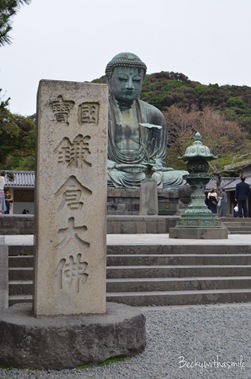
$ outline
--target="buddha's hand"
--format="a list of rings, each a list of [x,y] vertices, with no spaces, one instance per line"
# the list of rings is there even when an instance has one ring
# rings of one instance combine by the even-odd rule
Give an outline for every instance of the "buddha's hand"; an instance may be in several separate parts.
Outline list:
[[[173,171],[174,169],[170,167],[162,167],[162,169],[160,170],[165,171]]]
[[[128,172],[140,172],[145,171],[146,167],[146,165],[142,164],[116,164],[115,167],[118,170]]]
[[[163,164],[162,160],[158,158],[156,158],[154,162],[155,163],[151,163],[152,169],[153,172],[160,171],[173,171],[173,168],[169,167],[164,167]]]
[[[107,162],[107,166],[108,170],[114,169],[116,166],[116,162],[112,161],[113,160],[108,160]]]
[[[164,167],[161,165],[156,165],[152,166],[151,170],[154,172],[159,171],[173,171],[174,169],[170,167]]]

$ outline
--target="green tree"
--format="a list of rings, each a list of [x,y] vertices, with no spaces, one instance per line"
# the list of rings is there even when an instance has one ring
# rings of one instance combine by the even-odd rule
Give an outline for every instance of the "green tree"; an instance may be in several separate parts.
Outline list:
[[[8,106],[10,98],[9,98],[6,100],[3,99],[3,96],[1,96],[2,89],[0,89],[0,110],[3,109],[4,109]]]
[[[8,159],[10,162],[10,157],[16,157],[15,163],[19,160],[30,160],[30,157],[34,157],[35,151],[35,125],[34,120],[30,117],[25,117],[17,114],[13,114],[5,107],[0,108],[0,163],[1,167],[8,168],[16,168],[14,167],[8,167]]]
[[[1,95],[2,89],[0,89],[0,162],[1,168],[16,168],[20,166],[32,168],[32,163],[34,167],[35,139],[35,124],[32,117],[26,117],[16,114],[12,114],[8,109],[9,102],[10,98],[6,99]],[[9,44],[13,41],[9,35],[12,29],[12,18],[19,10],[22,5],[29,4],[32,0],[0,0],[0,47],[6,44]],[[13,167],[13,161],[14,163],[16,167]]]
[[[9,34],[12,29],[12,18],[19,10],[22,4],[28,4],[32,1],[30,0],[0,0],[0,46],[2,46],[6,44],[10,44],[12,40]]]

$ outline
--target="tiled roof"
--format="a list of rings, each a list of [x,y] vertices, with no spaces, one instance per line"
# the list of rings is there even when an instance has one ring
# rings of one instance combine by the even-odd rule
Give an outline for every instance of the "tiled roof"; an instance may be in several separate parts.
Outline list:
[[[240,181],[240,178],[238,178],[236,179],[230,183],[225,187],[226,191],[235,190],[236,186]],[[245,181],[250,187],[251,185],[251,177],[246,177]]]
[[[35,186],[35,172],[33,171],[12,171],[6,170],[5,173],[5,187],[24,188],[34,188]],[[12,180],[8,177],[8,173],[14,176],[14,180]]]
[[[35,186],[35,172],[33,171],[10,171],[6,170],[5,180],[6,182],[5,187],[20,188],[34,188]],[[226,191],[236,190],[235,189],[236,184],[240,181],[240,178],[222,177],[221,180],[221,187],[224,187]],[[206,191],[210,190],[212,188],[216,188],[216,180],[212,178],[207,184],[206,187]],[[248,183],[251,187],[251,177],[246,177],[246,183]],[[14,179],[13,181],[8,178],[8,173],[12,174],[14,175]]]
[[[225,188],[225,190],[230,190],[230,187],[229,187],[233,181],[237,180],[236,178],[230,177],[222,177],[221,180],[221,187]],[[215,190],[217,186],[216,183],[216,179],[212,178],[207,184],[206,186],[206,190],[211,190],[209,189],[215,188]],[[239,182],[239,177],[238,180]]]

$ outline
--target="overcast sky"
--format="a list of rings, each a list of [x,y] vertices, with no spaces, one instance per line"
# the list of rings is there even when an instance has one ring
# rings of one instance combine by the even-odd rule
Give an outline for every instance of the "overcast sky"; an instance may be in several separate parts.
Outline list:
[[[181,72],[193,80],[206,84],[211,83],[245,85],[251,86],[251,0],[97,0],[32,0],[30,5],[21,7],[19,13],[13,19],[12,44],[1,48],[0,53],[0,86],[7,97],[11,97],[10,111],[24,115],[30,115],[36,112],[36,94],[40,79],[48,79],[74,81],[90,81],[104,75],[105,67],[109,60],[118,53],[128,51],[137,54],[147,65],[149,74],[162,71],[170,71]]]

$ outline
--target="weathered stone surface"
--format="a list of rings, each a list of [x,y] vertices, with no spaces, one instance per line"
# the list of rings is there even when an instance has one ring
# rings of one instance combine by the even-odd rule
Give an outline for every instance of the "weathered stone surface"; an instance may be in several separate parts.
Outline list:
[[[9,365],[13,367],[36,369],[59,369],[71,368],[86,364],[96,364],[115,356],[132,356],[143,351],[146,345],[145,324],[145,317],[139,309],[130,307],[122,304],[107,303],[107,310],[105,315],[97,315],[42,317],[36,318],[32,316],[31,306],[24,304],[16,305],[0,313],[0,364]]]
[[[9,289],[8,282],[9,278],[8,277],[8,246],[5,245],[3,240],[1,237],[0,242],[0,309],[7,308],[8,306],[8,298],[9,294],[8,287]]]
[[[19,235],[30,234],[34,234],[34,214],[18,215],[4,214],[0,219],[0,226],[1,234],[4,235]]]
[[[228,231],[225,226],[221,226],[223,227],[214,228],[190,227],[185,228],[187,227],[181,228],[183,227],[178,227],[170,228],[169,233],[169,237],[171,238],[192,239],[227,239],[228,237]]]
[[[153,179],[147,179],[143,181],[142,180],[140,187],[140,215],[158,215],[158,197],[157,184],[155,180]]]
[[[139,215],[140,209],[140,189],[132,189],[114,188],[108,187],[107,196],[108,194],[107,209],[108,215]],[[157,188],[158,206],[158,211],[159,215],[175,215],[179,208],[178,200],[179,200],[178,190],[164,190]],[[123,203],[123,209],[120,208]]]
[[[35,262],[35,274],[34,311],[35,315],[64,315],[98,313],[104,313],[106,300],[105,286],[106,270],[106,210],[107,200],[106,177],[107,141],[107,115],[108,109],[107,86],[87,83],[42,80],[39,84],[37,113],[38,117],[37,136],[37,145],[35,243],[36,247]]]
[[[177,221],[179,220],[179,216],[157,216],[129,215],[125,216],[119,215],[107,215],[107,234],[124,234],[151,233],[155,233],[159,234],[168,233],[170,228],[175,226]]]
[[[134,233],[151,233],[148,230],[148,222],[155,222],[158,224],[156,228],[157,233],[168,233],[170,227],[174,227],[179,219],[181,217],[175,215],[169,216],[165,216],[161,215],[157,216],[151,216],[129,215],[107,215],[107,234],[121,234],[125,229],[123,226],[124,223],[135,223]],[[34,215],[29,215],[29,225],[25,230],[25,224],[22,215],[18,216],[9,216],[9,225],[8,230],[4,229],[4,226],[1,230],[1,221],[0,224],[1,233],[7,235],[22,234],[16,231],[15,223],[17,222],[20,226],[22,223],[22,230],[24,230],[24,234],[33,234]],[[246,222],[249,219],[245,219]],[[239,221],[239,219],[236,220]],[[13,249],[13,247],[10,248]]]

